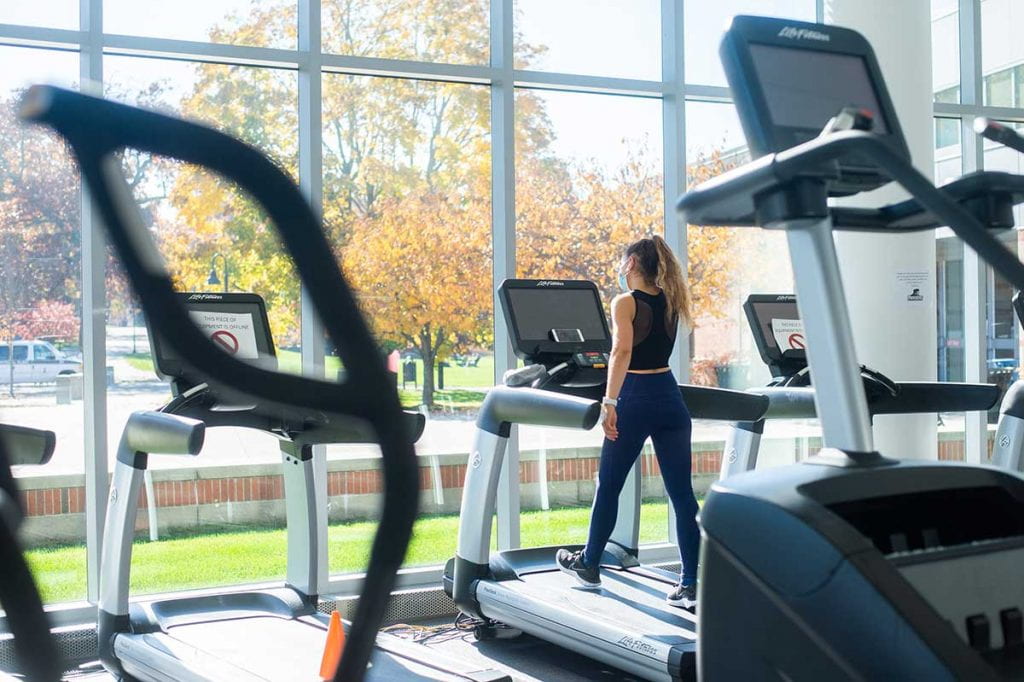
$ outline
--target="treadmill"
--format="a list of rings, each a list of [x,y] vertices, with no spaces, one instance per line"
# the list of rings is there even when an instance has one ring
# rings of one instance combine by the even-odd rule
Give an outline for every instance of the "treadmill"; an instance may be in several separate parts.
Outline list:
[[[12,474],[11,466],[38,466],[48,463],[55,449],[55,434],[51,431],[41,430],[0,423],[0,599],[14,643],[14,650],[24,679],[0,671],[0,682],[16,682],[17,678],[42,682],[55,682],[63,677],[64,663],[50,634],[49,622],[30,568],[22,552],[18,529],[24,516],[18,488]]]
[[[497,621],[650,680],[694,679],[697,621],[695,614],[666,604],[665,596],[679,580],[679,574],[639,563],[640,475],[635,466],[619,499],[619,517],[602,559],[602,589],[593,591],[579,589],[575,579],[560,572],[554,560],[558,546],[505,550],[490,555],[491,526],[500,471],[512,423],[589,429],[598,421],[612,340],[598,288],[590,281],[513,279],[502,282],[498,293],[516,354],[529,365],[506,376],[505,385],[491,389],[481,408],[463,492],[457,554],[445,568],[445,589],[462,612],[483,620],[485,629]],[[694,419],[757,420],[767,407],[768,398],[731,390],[684,385],[679,388]]]
[[[973,680],[1021,679],[1024,673],[1024,479],[993,467],[887,457],[875,450],[833,236],[835,228],[897,233],[943,223],[1017,288],[1024,288],[1024,265],[989,233],[1012,226],[1012,207],[1024,201],[1024,177],[1005,173],[975,172],[939,189],[914,168],[875,56],[864,36],[843,27],[763,17],[736,16],[719,50],[754,161],[691,189],[677,202],[684,219],[693,224],[783,229],[787,234],[825,450],[800,464],[734,475],[713,485],[699,517],[703,535],[699,605],[699,675],[707,680]],[[854,209],[830,205],[829,198],[866,191],[896,181],[912,198],[895,204]],[[973,194],[974,212],[957,200],[955,193]]]
[[[135,412],[128,421],[118,449],[104,534],[98,618],[100,661],[115,676],[143,680],[271,680],[316,679],[330,617],[317,611],[318,596],[327,585],[327,491],[325,477],[317,475],[313,445],[335,443],[365,443],[375,441],[365,422],[311,411],[305,418],[261,406],[258,402],[239,404],[225,402],[184,363],[154,329],[148,328],[156,373],[171,384],[173,399],[155,412]],[[139,495],[150,454],[198,455],[206,428],[227,426],[253,429],[275,436],[280,444],[287,525],[287,574],[281,587],[129,601],[130,566]],[[239,356],[273,370],[277,357],[262,297],[248,293],[183,293],[178,295],[198,327]],[[508,680],[507,675],[474,667],[422,646],[381,632],[369,668],[370,679],[457,680]],[[417,440],[424,429],[425,416],[406,412],[407,428]]]
[[[768,411],[757,421],[737,422],[729,432],[721,464],[720,479],[755,468],[766,421],[770,419],[814,419],[816,415],[803,326],[795,296],[790,294],[754,294],[749,296],[743,306],[759,354],[771,372],[772,380],[767,387],[748,389],[750,393],[766,396],[770,401]],[[859,371],[863,384],[869,415],[951,412],[984,411],[995,405],[1000,396],[999,387],[993,384],[911,381],[893,381],[883,374],[861,365]]]

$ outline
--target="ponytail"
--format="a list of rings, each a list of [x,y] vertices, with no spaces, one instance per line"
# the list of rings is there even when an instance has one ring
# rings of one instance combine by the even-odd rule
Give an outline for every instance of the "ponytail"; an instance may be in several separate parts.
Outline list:
[[[625,257],[636,256],[637,263],[646,280],[663,291],[667,299],[666,314],[666,327],[673,326],[678,319],[689,328],[693,328],[693,320],[690,308],[690,294],[686,278],[679,261],[666,242],[662,237],[656,235],[650,238],[641,239],[628,246]]]
[[[692,327],[693,323],[690,307],[690,293],[680,262],[662,237],[656,235],[651,238],[657,251],[658,257],[658,265],[654,283],[658,287],[664,291],[667,301],[666,314],[670,317],[665,322],[672,323],[672,316],[681,321],[688,327]]]

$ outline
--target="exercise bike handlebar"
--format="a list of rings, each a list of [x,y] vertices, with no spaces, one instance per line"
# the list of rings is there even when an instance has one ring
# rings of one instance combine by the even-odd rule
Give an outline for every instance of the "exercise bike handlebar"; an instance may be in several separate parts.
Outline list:
[[[689,224],[731,226],[737,217],[755,212],[753,197],[804,177],[818,176],[825,180],[829,177],[821,171],[841,157],[853,154],[871,159],[925,208],[946,225],[996,271],[1018,289],[1024,288],[1024,264],[1001,245],[971,213],[944,194],[878,135],[866,131],[850,130],[819,137],[781,152],[764,156],[744,166],[727,172],[702,184],[683,195],[676,206]],[[802,217],[820,219],[826,216],[810,214]]]
[[[398,396],[354,296],[342,275],[318,218],[287,174],[254,148],[227,135],[198,124],[50,86],[32,86],[23,97],[21,118],[49,126],[69,143],[109,235],[149,321],[177,355],[194,368],[223,396],[256,399],[285,411],[293,408],[360,417],[371,423],[381,447],[384,476],[383,505],[363,588],[335,680],[362,680],[396,575],[404,557],[417,510],[418,472],[413,443],[405,427]],[[199,330],[178,298],[171,280],[126,183],[116,154],[127,147],[205,167],[238,184],[262,206],[294,261],[303,286],[347,370],[345,383],[335,383],[266,370],[227,355]]]

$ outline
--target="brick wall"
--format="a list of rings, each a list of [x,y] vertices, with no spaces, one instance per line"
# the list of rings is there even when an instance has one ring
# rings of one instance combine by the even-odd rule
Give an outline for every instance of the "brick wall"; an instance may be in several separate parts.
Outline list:
[[[155,481],[153,485],[157,508],[169,508],[283,500],[283,478],[278,474],[232,476],[228,468],[221,477]],[[47,487],[20,491],[28,517],[45,517],[84,513],[85,493],[81,485]],[[599,465],[599,453],[596,447],[569,452],[569,457],[556,451],[548,454],[546,468],[548,483],[591,481],[596,477]],[[379,460],[367,460],[361,463],[362,467],[328,472],[328,493],[330,497],[379,494],[383,488]],[[720,470],[723,444],[718,443],[695,443],[692,470],[694,475],[715,476]],[[447,462],[439,465],[441,486],[444,490],[461,489],[466,471],[465,463],[449,463],[462,458],[446,456]],[[524,453],[520,465],[520,484],[535,484],[539,482],[539,464],[534,453]],[[964,458],[962,437],[957,437],[939,440],[939,459],[956,461]],[[434,490],[433,471],[424,457],[419,473],[419,487],[422,492]],[[641,460],[642,477],[648,478],[660,476],[657,458],[645,455]],[[144,487],[140,497],[140,509],[148,508],[149,502]],[[818,447],[812,446],[809,452],[814,455]]]

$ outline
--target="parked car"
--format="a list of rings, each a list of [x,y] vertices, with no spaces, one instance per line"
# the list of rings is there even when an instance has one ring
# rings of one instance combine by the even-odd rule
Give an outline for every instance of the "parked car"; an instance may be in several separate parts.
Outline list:
[[[12,378],[11,353],[13,348],[13,383],[33,383],[54,382],[58,375],[77,373],[82,371],[82,360],[70,358],[47,341],[37,340],[17,340],[13,342],[0,342],[0,384],[9,384]]]

